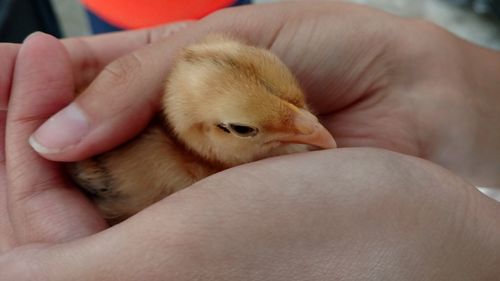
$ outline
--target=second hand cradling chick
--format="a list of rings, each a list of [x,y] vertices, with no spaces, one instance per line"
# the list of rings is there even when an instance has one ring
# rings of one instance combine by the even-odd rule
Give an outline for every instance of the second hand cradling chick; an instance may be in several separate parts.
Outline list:
[[[116,149],[80,162],[69,163],[67,167],[72,178],[79,186],[88,192],[105,217],[112,222],[118,222],[129,217],[157,201],[210,175],[228,168],[268,157],[323,148],[335,148],[336,143],[330,134],[307,108],[305,97],[292,73],[276,56],[267,50],[247,45],[237,40],[222,35],[211,35],[202,42],[183,48],[168,78],[162,101],[164,110],[141,135]]]

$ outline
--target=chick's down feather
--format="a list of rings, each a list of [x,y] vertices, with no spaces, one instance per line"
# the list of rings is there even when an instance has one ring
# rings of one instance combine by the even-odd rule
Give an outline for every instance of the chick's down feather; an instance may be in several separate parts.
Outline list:
[[[264,49],[248,45],[232,38],[220,35],[211,35],[201,42],[184,48],[179,54],[167,80],[162,101],[163,110],[144,132],[127,143],[113,150],[86,160],[67,164],[69,175],[76,184],[89,194],[106,218],[113,222],[121,221],[159,200],[210,175],[227,168],[268,157],[317,149],[336,147],[334,139],[307,107],[305,97],[292,73],[275,55]]]

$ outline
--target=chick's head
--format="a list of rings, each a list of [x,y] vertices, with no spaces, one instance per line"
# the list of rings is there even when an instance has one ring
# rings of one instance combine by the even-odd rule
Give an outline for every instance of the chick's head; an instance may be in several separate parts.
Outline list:
[[[167,121],[177,137],[185,146],[205,159],[227,166],[232,166],[272,156],[310,150],[314,147],[325,148],[332,148],[336,146],[334,139],[307,108],[304,95],[293,75],[281,61],[269,51],[244,44],[236,40],[218,36],[185,48],[180,55],[169,77],[163,99],[164,111]]]

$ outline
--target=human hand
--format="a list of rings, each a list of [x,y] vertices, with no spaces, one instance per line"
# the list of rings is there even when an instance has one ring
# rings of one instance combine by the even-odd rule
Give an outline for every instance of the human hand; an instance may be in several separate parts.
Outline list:
[[[45,158],[60,161],[76,161],[107,150],[130,138],[145,126],[158,107],[164,80],[178,49],[189,42],[200,40],[209,32],[222,32],[246,39],[251,43],[269,48],[284,60],[298,77],[312,106],[321,116],[322,121],[329,128],[341,147],[368,146],[384,148],[432,160],[458,173],[478,185],[499,185],[500,132],[491,128],[500,117],[498,106],[498,83],[500,59],[498,54],[471,45],[430,24],[396,17],[360,6],[340,3],[306,3],[302,2],[228,9],[214,14],[172,37],[132,53],[110,64],[73,104],[86,116],[87,120],[80,124],[67,122],[45,127],[36,134],[36,140],[46,147],[36,146]],[[76,134],[71,128],[84,128]],[[69,120],[60,113],[58,118]],[[57,139],[51,138],[57,130]]]
[[[447,171],[420,159],[380,150],[351,148],[316,152],[269,159],[224,171],[162,200],[122,223],[97,234],[63,243],[23,244],[0,257],[0,279],[5,281],[46,280],[122,280],[241,280],[279,281],[284,280],[494,280],[498,277],[500,256],[497,250],[500,245],[499,205]]]
[[[111,61],[125,54],[161,38],[167,37],[188,23],[181,23],[153,29],[82,38],[63,40],[64,47],[54,39],[42,34],[33,35],[21,50],[21,45],[4,43],[0,44],[0,130],[0,252],[26,242],[54,242],[87,235],[104,228],[105,224],[80,193],[66,188],[67,184],[55,164],[40,158],[27,144],[27,139],[34,129],[59,109],[71,101],[75,90],[83,88]],[[8,102],[11,89],[13,98],[10,102],[9,111],[9,129],[7,146],[10,171],[7,176],[5,165],[5,134]],[[8,190],[6,180],[8,175],[19,186]],[[62,201],[54,206],[54,201]]]
[[[444,170],[425,161],[393,153],[364,149],[343,149],[295,155],[258,162],[217,174],[163,200],[119,225],[103,230],[106,226],[83,196],[65,182],[56,164],[37,157],[25,140],[34,128],[60,106],[70,100],[72,95],[71,62],[57,41],[38,36],[30,39],[19,52],[13,81],[7,121],[7,181],[2,191],[8,186],[9,211],[1,222],[12,222],[13,231],[8,232],[12,243],[2,248],[3,253],[0,257],[0,280],[10,281],[39,280],[180,280],[206,279],[219,280],[404,280],[486,280],[498,277],[497,267],[499,239],[498,204],[482,195],[471,186]]]

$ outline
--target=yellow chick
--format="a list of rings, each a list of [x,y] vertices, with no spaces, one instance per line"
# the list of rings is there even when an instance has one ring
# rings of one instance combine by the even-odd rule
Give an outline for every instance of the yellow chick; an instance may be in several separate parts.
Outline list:
[[[80,162],[70,163],[68,167],[71,177],[78,185],[89,193],[105,217],[112,222],[118,222],[136,213],[149,205],[210,175],[227,168],[268,157],[323,148],[335,148],[336,143],[330,134],[307,108],[304,95],[292,73],[276,56],[267,50],[247,45],[234,39],[219,35],[212,35],[202,42],[189,46],[182,50],[168,78],[163,99],[163,111],[142,134],[129,142],[111,151]]]

